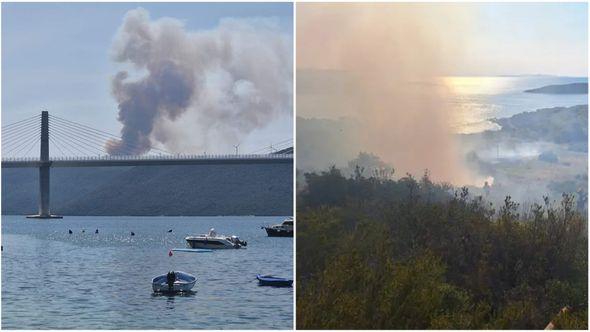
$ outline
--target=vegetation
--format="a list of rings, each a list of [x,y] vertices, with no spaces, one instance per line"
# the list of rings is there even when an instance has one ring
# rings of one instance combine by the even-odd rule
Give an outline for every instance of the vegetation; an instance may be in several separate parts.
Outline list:
[[[56,168],[51,170],[51,211],[57,214],[70,215],[121,216],[125,215],[144,216],[199,216],[244,215],[278,216],[293,215],[293,166],[289,164],[253,164],[251,165],[197,165],[77,168]],[[21,215],[34,213],[37,209],[39,191],[38,170],[31,168],[4,168],[1,175],[2,214],[12,214]]]
[[[298,194],[297,235],[297,328],[302,329],[542,329],[552,320],[556,328],[587,329],[587,219],[576,210],[573,196],[564,194],[559,204],[545,198],[545,204],[532,206],[530,210],[523,213],[509,196],[497,210],[480,197],[471,197],[466,187],[455,191],[450,185],[433,183],[426,174],[418,180],[409,175],[393,181],[391,172],[373,172],[370,177],[363,176],[364,169],[358,166],[350,177],[346,177],[337,169],[333,167],[323,173],[305,173],[306,188]],[[557,315],[567,305],[570,310],[564,315]]]

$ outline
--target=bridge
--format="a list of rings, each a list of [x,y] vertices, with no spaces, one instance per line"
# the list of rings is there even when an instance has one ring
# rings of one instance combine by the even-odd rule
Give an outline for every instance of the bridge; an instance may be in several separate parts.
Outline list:
[[[142,150],[138,147],[123,141],[120,137],[94,128],[58,117],[49,115],[48,111],[42,111],[41,114],[2,127],[2,153],[1,168],[21,168],[26,167],[39,169],[39,195],[38,214],[27,216],[29,218],[49,219],[62,217],[50,214],[50,167],[87,167],[195,165],[252,164],[276,164],[293,163],[292,139],[279,142],[273,146],[257,150],[249,154],[238,154],[238,145],[235,154],[202,154],[198,155],[184,154],[174,154],[164,150],[152,147],[148,152],[140,155],[133,153]],[[108,153],[109,144],[117,144],[126,154],[113,155]],[[39,157],[27,155],[38,145],[40,150]],[[61,153],[55,156],[50,156],[50,144]]]

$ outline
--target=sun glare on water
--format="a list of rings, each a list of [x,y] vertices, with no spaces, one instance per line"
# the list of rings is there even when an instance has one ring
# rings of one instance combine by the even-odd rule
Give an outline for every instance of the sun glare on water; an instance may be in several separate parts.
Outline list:
[[[510,85],[508,80],[504,77],[500,78],[499,77],[477,76],[447,76],[442,79],[445,84],[454,94],[462,95],[487,94],[485,95],[497,94],[505,90]]]
[[[495,116],[495,110],[493,105],[488,105],[480,101],[484,99],[488,96],[500,93],[509,89],[510,84],[506,78],[490,77],[462,76],[448,76],[440,78],[443,83],[451,94],[450,99],[450,107],[451,111],[450,118],[452,128],[455,133],[460,133],[464,134],[480,132],[486,130],[495,130],[499,129],[497,125],[487,120]]]

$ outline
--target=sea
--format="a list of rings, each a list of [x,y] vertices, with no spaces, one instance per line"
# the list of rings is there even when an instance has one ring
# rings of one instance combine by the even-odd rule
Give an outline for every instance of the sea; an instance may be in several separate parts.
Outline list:
[[[569,77],[538,75],[530,76],[460,76],[444,77],[443,81],[450,91],[450,96],[448,100],[451,112],[451,123],[453,131],[457,133],[474,133],[489,130],[500,129],[490,119],[507,117],[524,112],[529,112],[544,108],[559,107],[566,107],[584,104],[588,104],[588,94],[550,94],[528,93],[523,91],[550,85],[555,85],[582,82],[588,82],[587,77]]]
[[[62,219],[43,220],[27,219],[22,216],[2,216],[1,291],[1,329],[293,329],[293,288],[278,288],[259,286],[255,274],[268,274],[293,279],[293,238],[269,238],[260,226],[283,222],[285,217],[85,217],[66,216]],[[247,242],[247,249],[228,249],[205,253],[174,252],[169,256],[170,249],[186,247],[184,237],[207,232],[214,227],[218,234],[237,235]],[[172,270],[188,272],[198,278],[192,294],[172,296],[154,294],[151,288],[151,279]]]

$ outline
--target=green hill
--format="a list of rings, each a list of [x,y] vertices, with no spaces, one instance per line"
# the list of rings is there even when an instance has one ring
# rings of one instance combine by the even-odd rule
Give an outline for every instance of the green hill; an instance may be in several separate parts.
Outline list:
[[[225,165],[116,167],[92,168],[56,168],[51,170],[51,213],[67,215],[292,215],[293,180],[292,165]],[[38,178],[36,169],[2,169],[2,214],[30,214],[36,212],[38,195]]]

